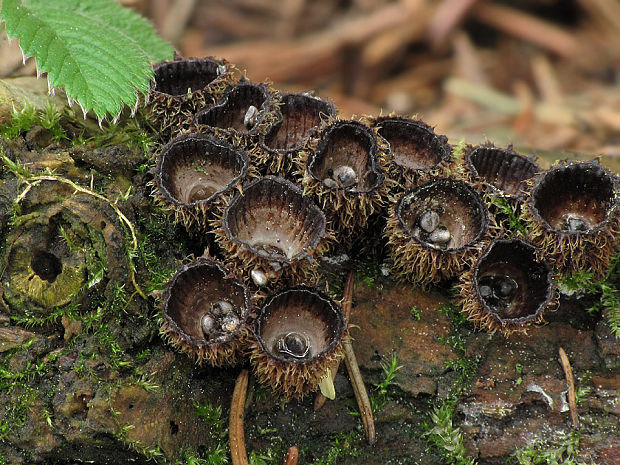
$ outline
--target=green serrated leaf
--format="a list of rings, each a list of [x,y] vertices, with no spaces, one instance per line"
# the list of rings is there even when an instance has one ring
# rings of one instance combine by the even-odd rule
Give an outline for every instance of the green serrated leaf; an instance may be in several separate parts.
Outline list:
[[[18,38],[24,55],[36,57],[38,72],[48,72],[48,81],[51,88],[64,86],[69,99],[78,101],[85,111],[93,110],[99,118],[120,113],[123,104],[134,105],[137,101],[137,92],[147,93],[152,73],[151,62],[171,58],[173,51],[171,47],[156,35],[149,23],[138,15],[120,6],[113,0],[3,0],[0,18],[6,22],[6,30],[9,37]]]

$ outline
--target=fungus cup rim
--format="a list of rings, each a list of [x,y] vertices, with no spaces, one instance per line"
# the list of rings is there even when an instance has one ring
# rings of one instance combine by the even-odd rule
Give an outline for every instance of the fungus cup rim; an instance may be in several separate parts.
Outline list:
[[[279,291],[269,296],[261,306],[258,312],[252,327],[252,332],[253,336],[266,356],[272,359],[285,364],[293,364],[297,366],[305,366],[314,364],[321,361],[324,357],[335,350],[345,337],[347,327],[347,323],[343,312],[340,306],[326,294],[315,288],[304,285],[299,285]],[[261,336],[261,322],[265,315],[265,309],[272,304],[275,299],[279,298],[288,293],[304,293],[312,295],[324,302],[334,314],[338,324],[334,331],[331,331],[331,340],[325,349],[310,358],[302,359],[298,359],[277,355],[271,349],[267,348]]]
[[[218,79],[232,72],[232,65],[226,60],[222,58],[218,58],[211,56],[198,58],[181,58],[170,60],[166,60],[158,63],[153,66],[153,78],[149,84],[149,94],[165,96],[174,100],[181,101],[187,100],[189,98],[197,92],[202,92],[206,89]],[[208,62],[213,63],[217,66],[225,65],[226,69],[225,72],[216,76],[217,77],[200,89],[193,89],[190,94],[185,93],[178,95],[172,94],[155,89],[157,83],[156,74],[160,69],[181,63],[200,63],[202,62]]]
[[[207,205],[214,202],[220,196],[233,190],[237,184],[246,178],[248,174],[250,166],[249,157],[245,151],[238,147],[223,140],[207,134],[197,133],[189,133],[180,135],[161,148],[155,169],[155,182],[165,201],[180,207],[188,206],[195,207],[201,205]],[[163,184],[162,179],[162,171],[168,152],[174,149],[176,145],[184,143],[189,140],[206,142],[209,146],[227,150],[236,156],[241,158],[241,172],[225,185],[225,187],[215,192],[208,198],[189,203],[178,200]]]
[[[260,149],[268,153],[282,155],[300,151],[304,149],[307,139],[313,135],[307,131],[307,133],[294,147],[282,149],[278,149],[270,147],[265,144],[265,140],[278,125],[283,122],[284,118],[283,114],[279,111],[276,119],[265,133],[260,135],[259,140]],[[336,107],[330,100],[318,97],[306,92],[290,92],[281,94],[281,98],[279,104],[279,108],[286,103],[286,99],[292,97],[301,97],[318,101],[324,104],[330,109],[330,113],[320,112],[320,117],[323,122],[323,116],[327,119],[337,116],[338,110]],[[320,124],[313,127],[314,131],[318,130]]]
[[[228,344],[236,338],[242,331],[242,329],[246,324],[252,308],[250,290],[240,280],[230,274],[229,270],[218,260],[212,259],[200,258],[180,268],[170,280],[164,293],[162,309],[163,316],[172,329],[185,343],[198,348],[205,347],[213,347],[222,346]],[[168,307],[172,291],[175,286],[182,275],[188,271],[202,266],[205,266],[217,269],[222,275],[222,280],[229,280],[233,286],[239,287],[243,293],[244,307],[242,312],[239,316],[241,323],[235,330],[229,333],[227,338],[216,342],[211,342],[204,340],[193,338],[186,333],[168,313]]]
[[[613,173],[601,165],[598,159],[581,161],[562,160],[556,165],[541,173],[534,178],[530,192],[528,204],[528,208],[535,222],[547,231],[556,234],[571,237],[595,236],[610,225],[614,228],[614,222],[618,221],[620,217],[620,180],[618,175]],[[545,187],[545,181],[549,179],[554,173],[583,168],[587,169],[589,167],[594,168],[598,174],[601,174],[609,179],[611,186],[613,196],[610,200],[610,207],[605,209],[605,218],[595,226],[585,231],[573,231],[553,228],[541,215],[535,205],[539,190]]]
[[[468,147],[465,152],[464,161],[467,169],[495,194],[505,197],[512,198],[519,200],[524,198],[524,191],[527,185],[525,184],[528,179],[532,179],[544,171],[537,161],[537,157],[533,155],[525,155],[515,151],[512,145],[506,148],[498,147],[491,143],[487,143]],[[518,158],[529,164],[535,168],[534,174],[529,178],[523,179],[521,183],[523,187],[514,194],[509,193],[503,189],[496,186],[491,182],[488,181],[481,175],[471,159],[472,155],[479,150],[489,150],[504,153],[509,156]]]
[[[265,97],[257,114],[256,122],[251,129],[243,132],[248,135],[255,135],[261,127],[261,123],[265,122],[265,115],[271,111],[270,106],[276,106],[274,98],[267,83],[256,83],[249,80],[243,80],[227,87],[220,98],[212,105],[202,109],[195,114],[192,119],[193,124],[196,128],[201,126],[210,128],[219,129],[223,131],[235,133],[240,132],[233,128],[220,128],[201,122],[205,115],[211,112],[219,109],[226,108],[234,91],[243,87],[253,87],[259,89]]]
[[[487,314],[490,317],[501,327],[517,327],[530,322],[536,322],[540,320],[544,311],[553,303],[556,289],[554,273],[551,267],[547,261],[538,259],[538,248],[528,241],[520,238],[508,239],[501,238],[491,241],[483,251],[474,264],[472,268],[472,279],[473,289],[476,299]],[[500,246],[510,245],[514,243],[520,244],[518,246],[530,250],[532,261],[539,264],[545,268],[546,272],[546,280],[547,288],[545,294],[545,298],[537,307],[535,313],[526,316],[515,318],[502,318],[488,306],[478,293],[478,282],[479,264],[486,260],[493,251],[494,247]]]
[[[299,262],[305,259],[311,259],[312,253],[323,239],[327,237],[327,223],[325,215],[321,208],[312,201],[308,196],[304,196],[301,188],[285,178],[278,176],[267,175],[254,180],[243,187],[243,192],[236,195],[228,204],[224,210],[221,219],[222,228],[227,238],[233,242],[245,248],[254,255],[265,259],[272,262],[284,263],[288,265]],[[305,205],[306,210],[311,210],[310,213],[314,212],[318,213],[322,221],[319,226],[320,232],[317,236],[302,252],[295,255],[291,258],[275,257],[265,257],[258,253],[258,250],[248,243],[240,239],[231,232],[228,219],[230,214],[230,210],[238,204],[255,186],[262,182],[274,182],[282,185],[288,190],[292,190],[294,194],[299,195]]]
[[[395,206],[395,213],[400,227],[410,239],[429,249],[443,253],[460,253],[470,249],[471,246],[483,239],[489,228],[491,223],[490,215],[488,209],[482,197],[469,183],[463,180],[446,177],[442,177],[429,180],[417,186],[412,187],[402,193]],[[420,192],[431,187],[434,184],[443,184],[447,186],[461,184],[473,198],[477,200],[481,209],[482,215],[482,224],[475,236],[471,240],[459,247],[442,249],[419,239],[414,236],[413,233],[403,221],[401,214],[404,202],[408,201],[406,205],[411,205],[411,198]]]
[[[391,161],[392,164],[405,171],[411,171],[423,173],[431,172],[439,167],[443,163],[450,163],[456,160],[452,155],[452,145],[449,144],[447,136],[436,133],[433,127],[422,120],[408,117],[393,115],[383,115],[372,118],[370,122],[371,126],[377,129],[381,137],[389,144],[389,140],[380,133],[384,123],[402,123],[409,127],[413,126],[417,130],[421,130],[434,138],[440,143],[441,149],[441,155],[439,161],[432,166],[424,168],[413,169],[405,167],[399,164],[394,160]],[[393,152],[390,143],[390,152]]]
[[[349,195],[358,195],[371,194],[378,191],[385,183],[386,177],[380,162],[380,156],[379,143],[373,129],[358,121],[354,120],[336,120],[329,123],[328,126],[320,130],[318,143],[309,155],[305,170],[312,179],[329,191],[344,192]],[[368,150],[370,166],[368,171],[373,173],[378,177],[370,188],[358,191],[357,186],[330,188],[324,185],[323,180],[316,176],[313,169],[317,159],[317,155],[325,150],[329,141],[329,137],[335,131],[346,127],[350,127],[358,134],[364,134],[370,145]]]

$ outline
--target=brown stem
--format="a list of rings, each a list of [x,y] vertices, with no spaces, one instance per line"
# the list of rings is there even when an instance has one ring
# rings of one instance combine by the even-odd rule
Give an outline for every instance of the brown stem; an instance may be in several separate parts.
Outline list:
[[[247,369],[243,369],[239,375],[236,381],[231,402],[229,425],[229,437],[232,465],[249,465],[245,445],[244,426],[243,422],[244,416],[245,401],[247,393],[249,374]]]
[[[291,446],[288,450],[284,465],[297,465],[298,461],[299,453],[298,448],[295,446]]]
[[[347,276],[343,292],[343,296],[342,307],[346,322],[348,322],[350,318],[352,307],[353,293],[355,277],[355,271],[350,271]],[[316,394],[314,404],[314,411],[318,411],[325,403],[327,399],[321,392]],[[330,368],[332,376],[332,379],[335,379],[341,361],[336,361]]]
[[[373,414],[371,405],[359,368],[353,349],[352,345],[350,341],[345,341],[343,344],[345,351],[345,361],[349,375],[359,407],[360,413],[367,439],[369,444],[374,444],[376,440],[375,429]]]
[[[566,379],[569,387],[568,394],[568,399],[570,412],[572,423],[574,428],[578,428],[579,424],[578,417],[575,392],[574,379],[571,366],[568,357],[566,353],[562,347],[560,347],[559,350],[560,361],[565,374]]]

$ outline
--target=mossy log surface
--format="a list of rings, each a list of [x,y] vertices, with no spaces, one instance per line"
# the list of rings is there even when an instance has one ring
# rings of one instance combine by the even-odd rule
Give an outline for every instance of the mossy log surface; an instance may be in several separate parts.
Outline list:
[[[0,154],[28,171],[28,176],[3,163],[0,172],[0,212],[3,261],[0,318],[0,463],[104,464],[129,463],[223,463],[228,454],[226,423],[234,382],[244,363],[228,369],[202,366],[161,340],[159,295],[167,279],[191,256],[197,256],[214,243],[209,235],[192,236],[163,212],[151,196],[148,155],[130,144],[88,139],[76,146],[70,138],[54,142],[42,127],[35,127],[11,140],[0,140]],[[282,463],[290,445],[299,447],[301,464],[445,464],[447,450],[431,446],[429,430],[439,431],[430,414],[440,405],[449,405],[454,414],[445,434],[459,432],[467,454],[481,464],[517,463],[516,451],[528,447],[545,452],[563,447],[562,438],[574,438],[566,396],[568,388],[557,352],[561,346],[569,356],[578,392],[579,446],[574,458],[585,463],[617,464],[620,451],[620,343],[601,314],[586,312],[598,297],[581,293],[563,295],[557,311],[546,315],[546,324],[531,328],[527,335],[505,336],[478,331],[464,319],[451,301],[451,290],[445,286],[426,291],[396,282],[382,272],[381,261],[359,263],[351,259],[343,265],[327,265],[325,276],[336,299],[349,269],[357,269],[350,336],[375,408],[377,443],[367,446],[344,363],[335,378],[336,398],[315,413],[312,395],[287,403],[251,379],[245,421],[247,448],[253,464]],[[29,301],[27,286],[14,291],[15,276],[49,286],[73,266],[83,274],[56,299]],[[47,181],[33,185],[37,175],[49,174],[79,184],[108,201]],[[62,264],[33,260],[34,253],[58,246],[64,240]],[[384,369],[395,356],[400,367],[391,383],[385,383]],[[133,244],[130,230],[111,204],[133,225],[138,243]],[[17,244],[21,255],[10,257]],[[78,124],[69,121],[67,133]],[[59,255],[58,247],[47,253]]]

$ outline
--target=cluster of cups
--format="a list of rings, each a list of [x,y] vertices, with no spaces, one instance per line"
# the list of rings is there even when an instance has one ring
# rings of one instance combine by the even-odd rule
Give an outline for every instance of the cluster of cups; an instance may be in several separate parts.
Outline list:
[[[155,153],[154,194],[160,203],[190,230],[213,238],[213,252],[185,266],[171,279],[163,298],[163,335],[179,349],[213,365],[232,364],[248,354],[259,380],[285,396],[299,397],[316,388],[332,364],[342,356],[341,342],[347,335],[347,324],[338,303],[309,283],[317,283],[317,266],[324,254],[361,249],[366,254],[386,253],[394,276],[424,288],[448,280],[457,280],[461,309],[476,325],[508,335],[543,320],[543,313],[557,301],[556,276],[587,270],[601,276],[606,272],[620,229],[619,178],[595,162],[562,162],[545,171],[530,157],[491,144],[455,147],[421,120],[393,115],[343,120],[330,102],[307,93],[279,93],[267,83],[253,83],[228,62],[213,58],[173,60],[156,65],[147,107],[164,142]],[[526,233],[518,237],[511,231],[498,200],[526,224]]]

